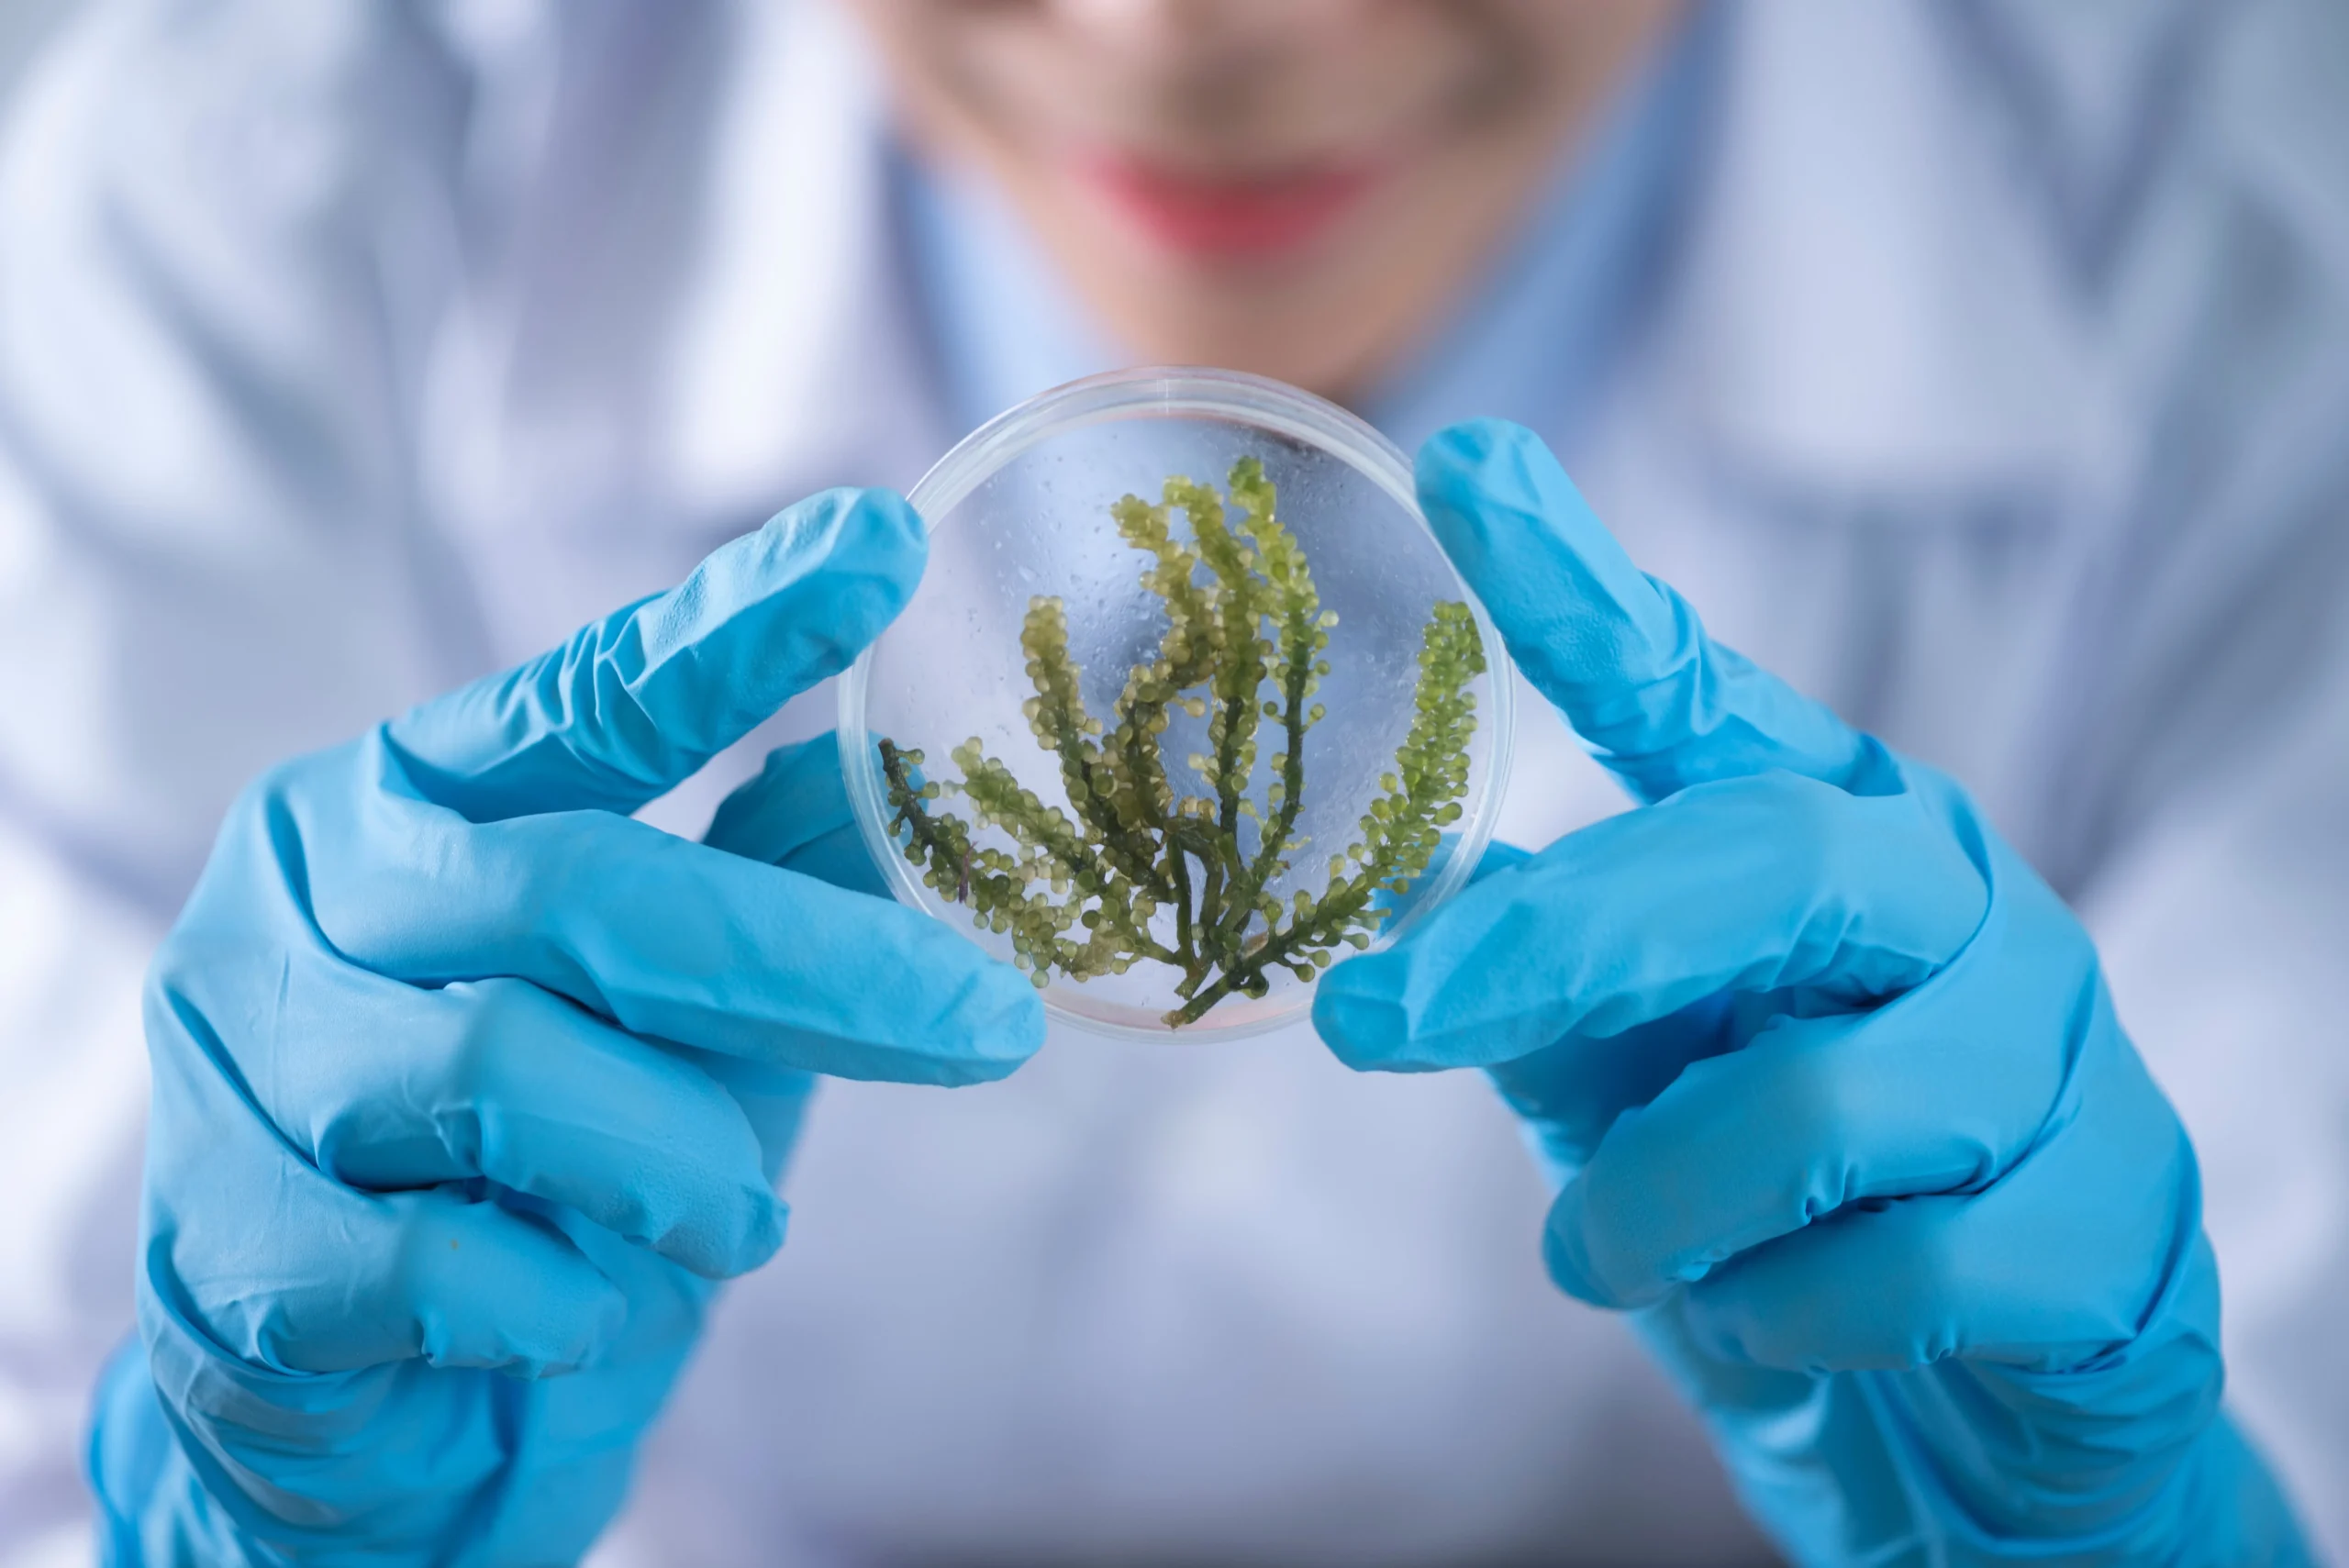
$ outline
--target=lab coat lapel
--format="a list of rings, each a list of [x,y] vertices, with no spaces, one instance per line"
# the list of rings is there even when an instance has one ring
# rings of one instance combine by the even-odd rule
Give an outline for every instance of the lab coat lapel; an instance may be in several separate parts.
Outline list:
[[[697,0],[674,13],[545,11],[512,65],[494,50],[473,49],[484,106],[471,158],[472,207],[498,214],[468,230],[465,289],[436,346],[418,432],[423,489],[480,606],[484,646],[448,679],[528,655],[591,617],[677,580],[707,550],[809,493],[837,483],[907,484],[937,450],[936,418],[889,254],[877,92],[843,24],[826,7]]]
[[[2020,177],[1965,51],[1949,49],[1938,8],[1925,1],[1826,0],[1809,6],[1751,6],[1739,11],[1715,146],[1653,369],[1656,412],[1709,458],[1725,487],[1821,512],[1913,524],[2026,508],[2083,516],[2086,502],[2127,469],[2129,439],[2117,393],[2070,289],[2064,250],[2036,194]],[[1850,60],[1850,71],[1821,72],[1820,58]]]
[[[1815,7],[1743,7],[1737,11],[1720,122],[1654,347],[1628,397],[1747,493],[1897,522],[2056,509],[2073,517],[2130,465],[2128,424],[2068,272],[2073,259],[2042,192],[2016,175],[2006,137],[1970,72],[1995,69],[1989,49],[1950,49],[1951,22],[1932,1],[1823,0]],[[685,293],[662,444],[676,493],[702,515],[723,515],[832,482],[910,484],[951,439],[891,216],[881,89],[859,39],[826,6],[743,7],[743,82],[721,112],[699,273]],[[1891,64],[1823,80],[1811,64],[1822,52]]]
[[[744,6],[741,81],[719,116],[700,273],[685,293],[663,444],[677,493],[703,516],[737,515],[837,483],[908,485],[944,450],[949,433],[891,215],[885,119],[880,86],[861,42],[829,6]]]

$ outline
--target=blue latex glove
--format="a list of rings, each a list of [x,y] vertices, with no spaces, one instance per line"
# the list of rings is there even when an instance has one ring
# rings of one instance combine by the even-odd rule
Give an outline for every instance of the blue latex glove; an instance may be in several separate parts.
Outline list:
[[[1546,1226],[1546,1262],[1558,1284],[1585,1302],[1628,1310],[1706,1419],[1743,1499],[1790,1555],[1804,1563],[2300,1562],[2306,1554],[2275,1485],[2221,1410],[2220,1295],[2189,1140],[2119,1026],[2084,929],[1947,777],[1898,756],[1706,637],[1685,601],[1635,570],[1540,443],[1517,427],[1482,421],[1440,433],[1419,454],[1420,499],[1444,546],[1488,606],[1519,664],[1644,806],[1526,855],[1498,852],[1470,888],[1388,950],[1334,967],[1318,990],[1315,1023],[1345,1062],[1385,1070],[1488,1066],[1562,1184]]]
[[[201,884],[152,968],[147,1012],[154,1089],[137,1288],[143,1348],[117,1358],[101,1387],[92,1465],[114,1562],[543,1564],[576,1561],[619,1506],[635,1445],[681,1368],[718,1280],[757,1267],[781,1244],[785,1212],[773,1193],[815,1073],[951,1085],[1002,1077],[1041,1043],[1041,1007],[1026,979],[918,913],[760,860],[837,873],[848,821],[829,740],[783,753],[718,816],[707,846],[665,835],[624,815],[666,791],[807,684],[836,672],[902,607],[926,560],[920,523],[895,495],[841,491],[817,496],[715,553],[681,586],[587,628],[556,651],[263,777],[232,809]]]

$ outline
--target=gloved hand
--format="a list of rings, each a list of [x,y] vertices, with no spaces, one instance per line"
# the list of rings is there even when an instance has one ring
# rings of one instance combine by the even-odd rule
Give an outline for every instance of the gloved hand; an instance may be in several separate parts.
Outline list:
[[[895,495],[840,491],[814,497],[712,555],[683,585],[583,629],[564,648],[265,776],[231,810],[206,873],[151,971],[147,1019],[154,1084],[137,1290],[144,1352],[118,1356],[101,1388],[92,1468],[115,1562],[546,1564],[575,1562],[619,1505],[633,1451],[690,1349],[716,1281],[759,1266],[781,1243],[785,1212],[773,1192],[815,1073],[949,1085],[1002,1077],[1041,1042],[1041,1007],[1027,980],[918,912],[757,861],[836,871],[846,818],[835,762],[829,740],[781,755],[718,815],[708,846],[668,836],[624,815],[664,792],[808,684],[841,669],[902,607],[926,560],[920,523]]]
[[[2218,1273],[2200,1226],[2197,1162],[2183,1129],[2121,1030],[2082,927],[1946,777],[1893,753],[1708,638],[1685,601],[1636,572],[1543,448],[1518,427],[1481,421],[1440,433],[1419,457],[1420,499],[1445,548],[1489,608],[1518,663],[1643,806],[1525,855],[1500,851],[1471,887],[1387,949],[1332,968],[1317,994],[1315,1023],[1340,1057],[1361,1069],[1489,1068],[1560,1182],[1544,1243],[1553,1279],[1585,1302],[1627,1310],[1705,1418],[1745,1503],[1802,1562],[2299,1562],[2306,1557],[2279,1492],[2221,1411]]]

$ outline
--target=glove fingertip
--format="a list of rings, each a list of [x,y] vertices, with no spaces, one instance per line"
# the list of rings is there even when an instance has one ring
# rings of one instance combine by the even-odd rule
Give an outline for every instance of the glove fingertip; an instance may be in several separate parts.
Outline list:
[[[680,1256],[677,1261],[704,1278],[721,1280],[750,1273],[769,1262],[782,1249],[787,1230],[788,1207],[778,1196],[762,1184],[743,1188],[736,1221],[723,1240],[710,1246],[695,1250],[696,1256]]]
[[[1422,508],[1443,550],[1480,597],[1529,679],[1579,724],[1590,701],[1656,678],[1675,656],[1681,632],[1670,599],[1635,566],[1546,445],[1529,429],[1499,420],[1479,419],[1442,430],[1420,448],[1416,481]]]
[[[941,929],[918,927],[892,977],[877,976],[871,995],[852,1004],[862,1018],[836,1035],[823,1060],[810,1064],[831,1076],[942,1087],[965,1087],[1006,1079],[1041,1048],[1047,1030],[1041,995],[1027,976]]]
[[[1542,1230],[1542,1248],[1544,1271],[1556,1287],[1571,1297],[1597,1307],[1608,1305],[1594,1293],[1581,1248],[1560,1222],[1554,1204]]]
[[[1420,478],[1455,473],[1480,475],[1496,461],[1518,465],[1538,452],[1545,456],[1548,450],[1537,436],[1524,426],[1499,417],[1481,417],[1460,421],[1438,430],[1421,445],[1417,465]]]
[[[953,1037],[966,1040],[968,1049],[941,1063],[951,1076],[945,1080],[959,1085],[998,1081],[1019,1069],[1042,1047],[1046,1034],[1046,1015],[1040,990],[1024,974],[1008,965],[989,961],[977,970],[957,998],[952,1017],[960,1029]]]
[[[1344,1065],[1357,1072],[1410,1070],[1414,1064],[1398,1059],[1409,1037],[1408,1017],[1383,972],[1393,965],[1376,954],[1350,960],[1331,969],[1316,988],[1311,1012],[1312,1025],[1328,1048]]]
[[[1447,548],[1484,540],[1495,517],[1538,520],[1549,532],[1579,535],[1579,519],[1596,517],[1551,450],[1531,430],[1503,419],[1479,418],[1447,427],[1423,443],[1415,460],[1415,478],[1421,503]]]
[[[1604,1309],[1622,1309],[1640,1305],[1607,1280],[1590,1254],[1582,1181],[1570,1178],[1553,1202],[1544,1224],[1542,1246],[1544,1266],[1553,1284],[1565,1294],[1583,1303]]]
[[[891,615],[915,591],[927,562],[930,538],[923,519],[904,496],[887,488],[838,487],[776,516],[768,526],[787,550],[803,533],[830,533],[820,552],[827,570],[857,569],[870,573],[877,585],[895,601]]]
[[[928,559],[928,530],[909,503],[891,490],[841,487],[820,493],[775,515],[745,543],[740,558],[725,561],[742,579],[732,591],[744,600],[768,603],[783,621],[764,629],[783,635],[776,653],[794,690],[842,669],[903,610],[920,582]],[[820,578],[820,614],[811,614],[810,592]]]

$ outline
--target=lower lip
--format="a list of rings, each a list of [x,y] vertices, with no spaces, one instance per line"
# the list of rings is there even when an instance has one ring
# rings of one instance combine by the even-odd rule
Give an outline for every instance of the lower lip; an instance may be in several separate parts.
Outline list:
[[[1216,180],[1177,174],[1130,160],[1099,158],[1083,166],[1089,180],[1112,204],[1161,246],[1200,259],[1267,259],[1303,250],[1333,228],[1367,195],[1379,170],[1369,162],[1326,167],[1269,179]]]

